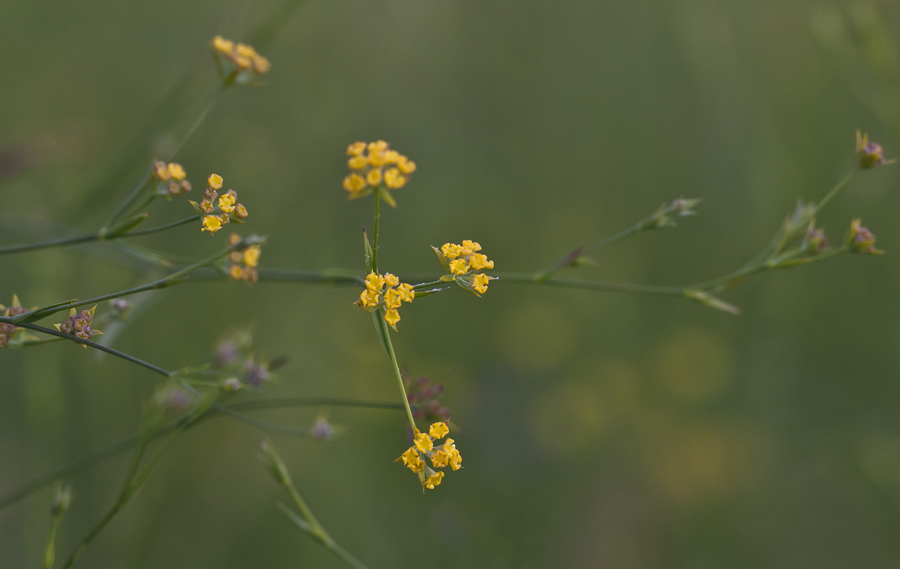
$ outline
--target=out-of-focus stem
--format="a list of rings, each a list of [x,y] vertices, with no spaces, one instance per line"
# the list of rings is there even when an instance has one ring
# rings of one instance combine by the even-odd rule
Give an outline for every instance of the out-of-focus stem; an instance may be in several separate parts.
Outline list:
[[[221,259],[236,249],[242,249],[248,246],[246,239],[240,241],[218,253],[189,266],[183,268],[157,281],[129,289],[84,300],[79,300],[68,303],[33,310],[19,315],[10,319],[0,320],[15,324],[22,322],[32,322],[60,311],[79,307],[126,296],[149,290],[164,288],[178,283],[183,277],[196,270],[212,264]]]
[[[191,428],[207,420],[225,417],[223,409],[238,412],[307,407],[339,407],[376,409],[396,411],[402,410],[403,406],[399,403],[333,398],[321,398],[317,397],[305,398],[290,398],[263,399],[223,405],[221,409],[213,409],[196,421],[189,424],[186,428]],[[62,478],[66,478],[85,470],[101,462],[119,455],[135,447],[141,439],[141,435],[135,435],[77,459],[66,465],[43,475],[31,481],[0,499],[0,511],[16,503]],[[171,423],[152,435],[151,440],[173,432],[184,420],[180,420]]]
[[[0,255],[24,252],[57,247],[63,247],[90,242],[103,241],[112,241],[120,238],[142,236],[160,232],[200,220],[200,215],[194,215],[180,220],[159,226],[137,231],[133,231],[117,235],[108,236],[101,232],[38,242],[4,247],[0,247]]]

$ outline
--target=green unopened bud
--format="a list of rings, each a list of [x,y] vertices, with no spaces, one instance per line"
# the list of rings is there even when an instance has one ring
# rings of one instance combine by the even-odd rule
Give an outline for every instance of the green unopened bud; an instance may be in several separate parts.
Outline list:
[[[56,492],[54,498],[51,508],[51,515],[55,517],[63,515],[69,507],[73,498],[72,488],[68,486],[64,487],[59,483],[56,488]]]
[[[284,487],[288,487],[292,485],[291,479],[288,470],[270,441],[264,440],[261,445],[262,454],[260,458],[264,466],[278,483]]]

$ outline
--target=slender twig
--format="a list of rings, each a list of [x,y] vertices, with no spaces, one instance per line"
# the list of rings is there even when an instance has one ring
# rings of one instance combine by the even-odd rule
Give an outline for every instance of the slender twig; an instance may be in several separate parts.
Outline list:
[[[397,380],[408,421],[413,432],[417,429],[413,415],[411,410],[402,375],[392,343],[389,329],[387,324],[383,317],[382,311],[380,309],[372,314],[378,325],[380,325],[389,358],[391,362],[395,376]]]
[[[165,369],[120,351],[89,340],[84,339],[52,329],[26,322],[15,322],[15,326],[24,328],[70,341],[93,348],[130,362],[155,372],[156,373],[170,378],[174,373]],[[0,322],[13,323],[11,318],[4,317],[0,317]]]
[[[379,186],[376,186],[374,190],[374,232],[372,252],[372,271],[378,273],[377,259],[379,247],[380,221],[380,205]]]
[[[177,221],[151,228],[110,236],[105,235],[101,232],[39,242],[5,247],[0,247],[0,255],[19,253],[49,248],[62,247],[98,241],[111,241],[122,238],[147,235],[163,231],[200,220],[200,215],[195,215]]]
[[[132,449],[141,440],[141,435],[134,435],[76,459],[63,466],[38,477],[0,498],[0,511],[45,488],[61,478],[67,478]],[[236,412],[245,412],[305,407],[335,407],[362,408],[386,410],[400,410],[404,407],[400,403],[320,397],[292,397],[288,398],[262,399],[242,402],[221,406],[225,409]],[[173,432],[182,421],[173,422],[156,432],[151,438],[155,439]],[[219,410],[213,409],[213,411],[187,427],[191,428],[210,419],[227,416]]]
[[[283,461],[270,441],[264,441],[262,447],[264,464],[272,476],[286,491],[300,512],[300,516],[282,504],[277,505],[291,521],[318,543],[347,563],[355,569],[367,569],[364,565],[336,543],[316,518],[294,485],[289,472]]]
[[[175,148],[165,159],[172,160],[189,142],[195,136],[224,91],[228,86],[219,81],[212,90],[204,106],[199,114]],[[151,166],[147,166],[138,182],[134,185],[129,193],[116,208],[104,226],[108,228],[114,224],[134,202],[150,178]]]
[[[63,310],[96,304],[103,301],[126,296],[149,290],[164,288],[178,283],[191,272],[212,264],[237,249],[244,249],[249,245],[259,243],[261,238],[245,238],[221,251],[194,264],[183,268],[157,281],[129,289],[84,300],[73,301],[62,305],[54,305],[29,311],[4,321],[15,324],[23,322],[31,322]]]

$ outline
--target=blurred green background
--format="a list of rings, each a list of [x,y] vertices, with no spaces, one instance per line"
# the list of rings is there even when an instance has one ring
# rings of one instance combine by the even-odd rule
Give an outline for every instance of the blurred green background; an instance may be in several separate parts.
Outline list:
[[[399,274],[439,271],[429,245],[477,239],[500,270],[530,271],[626,227],[672,197],[703,197],[699,215],[676,228],[637,236],[599,255],[599,266],[572,276],[639,283],[686,284],[729,273],[762,248],[798,198],[816,199],[853,167],[853,132],[860,127],[884,146],[889,157],[900,156],[900,76],[897,2],[748,0],[514,1],[446,0],[308,1],[263,51],[274,64],[263,87],[229,91],[179,159],[197,188],[212,170],[223,175],[252,213],[246,230],[269,235],[263,267],[363,269],[359,226],[371,223],[371,200],[345,201],[345,146],[354,140],[386,139],[420,167],[383,220],[381,267]],[[310,506],[334,538],[371,567],[768,567],[896,567],[900,561],[900,391],[898,169],[866,171],[818,219],[835,243],[857,215],[878,235],[883,257],[850,257],[754,278],[726,298],[745,310],[739,318],[675,298],[570,291],[495,283],[482,301],[457,290],[406,306],[394,346],[411,373],[444,381],[466,467],[423,496],[413,475],[391,461],[407,446],[402,413],[332,409],[329,418],[345,432],[331,443],[272,435]],[[215,34],[245,41],[283,5],[274,1],[5,1],[0,27],[4,71],[0,86],[0,148],[5,160],[0,196],[0,246],[100,225],[154,152],[173,147],[216,80],[205,43]],[[263,433],[220,419],[188,432],[142,491],[76,565],[80,567],[188,568],[341,567],[339,561],[296,530],[273,505],[284,497],[255,459]],[[122,336],[115,347],[171,369],[196,362],[231,328],[250,326],[264,355],[292,357],[265,396],[337,396],[396,401],[398,390],[367,315],[353,305],[358,289],[262,283],[252,287],[211,282],[173,287]],[[66,343],[20,351],[0,350],[0,494],[48,470],[137,431],[140,409],[159,381],[150,372]],[[27,306],[120,290],[151,278],[101,244],[0,258],[0,302],[17,292]],[[120,458],[73,477],[75,501],[60,530],[60,556],[66,555],[115,500],[127,459]],[[0,513],[0,568],[39,565],[53,492],[48,489]],[[225,241],[188,226],[136,242],[198,259]],[[309,426],[317,408],[257,415],[286,425]],[[155,222],[181,218],[191,212],[182,199],[153,207]]]

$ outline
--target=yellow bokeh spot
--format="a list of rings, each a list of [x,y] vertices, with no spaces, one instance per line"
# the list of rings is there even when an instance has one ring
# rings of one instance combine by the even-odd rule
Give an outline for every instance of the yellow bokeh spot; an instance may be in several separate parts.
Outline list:
[[[673,332],[664,342],[657,351],[657,375],[666,389],[683,400],[700,403],[710,400],[721,393],[730,383],[732,378],[733,358],[730,348],[724,339],[710,331],[697,328],[683,328]]]

